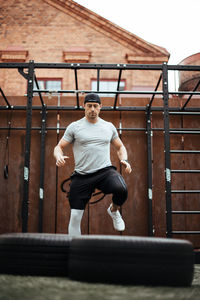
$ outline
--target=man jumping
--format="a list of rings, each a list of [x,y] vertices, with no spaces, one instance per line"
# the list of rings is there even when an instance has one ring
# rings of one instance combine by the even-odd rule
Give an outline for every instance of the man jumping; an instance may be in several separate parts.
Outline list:
[[[111,163],[110,156],[110,144],[112,144],[116,150],[120,162],[125,169],[125,172],[130,174],[132,170],[127,155],[126,149],[118,135],[117,131],[113,124],[104,120],[99,117],[100,111],[102,106],[100,97],[97,94],[91,93],[85,96],[84,102],[85,116],[79,120],[71,123],[66,129],[62,138],[54,149],[54,156],[56,160],[56,165],[59,167],[65,166],[66,161],[70,161],[70,158],[64,154],[64,149],[72,142],[75,162],[75,167],[74,172],[71,177],[71,182],[69,194],[69,200],[71,212],[68,230],[69,235],[81,235],[81,221],[86,205],[89,201],[96,187],[105,194],[113,194],[112,202],[107,210],[112,219],[115,230],[122,231],[125,229],[125,224],[119,211],[119,209],[127,199],[127,187],[123,177],[121,175]]]

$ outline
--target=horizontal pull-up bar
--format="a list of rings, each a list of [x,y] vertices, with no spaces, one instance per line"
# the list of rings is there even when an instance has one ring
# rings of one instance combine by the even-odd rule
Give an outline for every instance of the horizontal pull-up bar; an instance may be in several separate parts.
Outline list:
[[[200,150],[171,150],[170,153],[176,153],[183,154],[187,153],[194,154],[200,153]],[[128,128],[116,128],[117,130],[122,131],[145,131],[148,129],[146,128],[139,128],[135,127],[131,128],[132,127]],[[24,130],[27,128],[25,127],[0,127],[0,130],[8,130],[6,129],[15,130]],[[164,128],[151,128],[151,131],[162,131],[164,134]],[[57,130],[57,127],[46,127],[45,131],[46,130]],[[40,127],[31,127],[31,130],[40,130]],[[66,129],[66,125],[65,127],[59,127],[60,130],[64,130]],[[172,172],[176,170],[171,170]]]
[[[113,90],[115,91],[105,91],[87,90],[49,90],[45,89],[39,90],[34,89],[33,92],[34,93],[54,93],[72,93],[79,94],[77,93],[84,94],[91,93],[108,94],[140,94],[149,95],[154,94],[161,95],[164,93],[161,91],[130,91],[126,90],[120,91]],[[199,94],[200,96],[200,92],[198,92],[194,94]]]
[[[80,69],[98,69],[117,70],[121,69],[128,70],[150,70],[162,70],[162,65],[154,64],[108,64],[104,64],[76,63],[34,63],[34,68],[39,69],[75,69],[73,68]],[[27,69],[29,67],[29,63],[0,63],[0,68],[23,68]]]
[[[127,90],[119,91],[113,90],[115,91],[98,91],[99,94],[122,94],[127,95],[125,94],[136,95],[163,95],[163,91],[132,91],[134,90],[129,91]],[[95,90],[49,90],[45,89],[39,90],[34,89],[33,92],[34,93],[47,93],[51,94],[55,93],[66,93],[67,94],[72,93],[70,94],[79,93],[85,94],[90,93],[97,93],[97,91]],[[172,91],[167,93],[170,95],[200,95],[200,91],[198,92],[181,91],[177,92],[176,91]]]
[[[81,105],[78,110],[77,106],[53,106],[47,105],[46,109],[51,111],[54,110],[67,111],[71,111],[84,110],[84,109]],[[125,111],[142,112],[146,112],[146,107],[134,106],[118,106],[117,108],[116,106],[116,111]],[[101,111],[113,111],[115,107],[111,106],[103,106],[101,109]],[[151,112],[163,112],[163,107],[151,107]],[[18,105],[20,106],[11,106],[12,110],[26,110],[26,106],[22,106]],[[200,108],[196,107],[197,108],[187,108],[188,112],[195,111],[200,113]],[[171,107],[170,106],[169,111],[180,111],[180,107]],[[40,106],[34,105],[36,106],[32,106],[32,110],[42,110],[42,106]],[[0,106],[0,110],[8,110],[8,107],[6,106]]]
[[[145,133],[147,129],[145,128],[115,128],[119,131],[145,131]],[[26,130],[26,127],[0,127],[0,130]],[[46,131],[51,130],[57,130],[57,127],[46,127],[45,129]],[[163,128],[153,128],[150,130],[155,131],[163,131]],[[39,130],[37,131],[41,130],[41,127],[31,127],[31,130]],[[64,130],[66,129],[66,125],[65,127],[59,127],[59,130]]]
[[[82,69],[100,69],[117,70],[121,69],[126,70],[163,70],[163,64],[102,64],[80,63],[37,63],[33,61],[31,61],[28,63],[0,63],[0,68],[28,68],[30,63],[34,64],[34,68],[41,69],[75,69],[73,68]],[[168,70],[180,70],[194,71],[198,71],[200,70],[200,66],[196,65],[168,65],[165,61],[164,63],[167,67]]]

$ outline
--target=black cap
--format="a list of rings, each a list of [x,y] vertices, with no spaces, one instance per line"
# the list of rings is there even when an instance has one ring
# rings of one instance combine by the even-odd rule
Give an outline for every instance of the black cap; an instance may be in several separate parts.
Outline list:
[[[99,96],[97,96],[99,95],[94,93],[90,93],[85,96],[84,104],[87,102],[95,102],[101,104],[101,100]]]

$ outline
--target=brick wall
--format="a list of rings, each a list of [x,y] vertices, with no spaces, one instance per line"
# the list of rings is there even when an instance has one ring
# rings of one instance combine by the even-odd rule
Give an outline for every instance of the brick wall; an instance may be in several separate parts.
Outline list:
[[[91,52],[90,63],[127,63],[126,58],[126,54],[130,52],[138,56],[141,54],[137,48],[134,53],[121,44],[106,36],[85,23],[80,21],[50,5],[41,0],[7,0],[9,1],[0,0],[1,23],[0,30],[0,50],[27,50],[28,54],[25,61],[33,60],[37,62],[64,62],[63,57],[63,51],[67,51],[73,47],[77,48],[82,47]],[[26,81],[16,72],[0,69],[0,84],[7,95],[23,95],[26,91]],[[152,76],[145,76],[145,72],[136,71],[133,77],[129,71],[127,71],[122,75],[122,79],[126,79],[126,89],[131,89],[138,85],[145,86],[155,86],[159,76],[158,72],[152,72]],[[74,80],[74,76],[72,72],[63,70],[37,70],[36,77],[59,78],[63,78],[63,88],[75,88]],[[81,71],[79,77],[80,86],[86,89],[91,89],[91,78],[97,78],[96,71],[89,73],[87,77]],[[101,78],[108,79],[118,78],[118,72],[105,71],[101,73]],[[0,62],[4,61],[1,58]]]

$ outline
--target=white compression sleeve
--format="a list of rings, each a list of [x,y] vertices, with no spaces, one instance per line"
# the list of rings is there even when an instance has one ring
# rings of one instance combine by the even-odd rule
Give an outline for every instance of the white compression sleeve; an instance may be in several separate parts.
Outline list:
[[[81,235],[81,222],[84,211],[85,210],[71,209],[70,222],[69,220],[68,233],[69,235],[78,236],[76,235]]]

